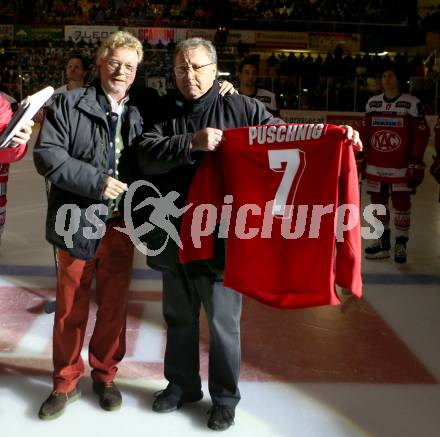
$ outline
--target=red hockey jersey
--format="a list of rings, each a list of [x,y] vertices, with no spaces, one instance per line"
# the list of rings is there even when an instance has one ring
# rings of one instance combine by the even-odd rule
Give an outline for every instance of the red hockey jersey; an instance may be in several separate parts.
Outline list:
[[[335,126],[319,124],[289,124],[232,129],[224,131],[224,140],[217,152],[206,154],[193,181],[187,201],[192,207],[184,215],[180,234],[183,245],[180,255],[181,262],[213,258],[214,225],[219,223],[217,238],[227,238],[224,285],[269,305],[281,308],[295,308],[340,303],[335,291],[335,283],[350,290],[359,298],[362,291],[358,180],[353,150],[350,142],[346,140],[344,130]]]
[[[368,179],[386,183],[401,183],[407,181],[406,176],[409,160],[413,159],[422,161],[425,149],[429,139],[429,128],[424,117],[423,107],[417,97],[407,94],[402,94],[391,102],[386,100],[383,93],[369,99],[366,108],[367,112],[363,121],[361,132],[367,158],[365,174]]]
[[[25,154],[27,149],[27,145],[20,145],[15,147],[8,147],[0,151],[0,163],[4,164],[8,164],[19,160],[23,158]],[[9,103],[6,98],[0,95],[0,133],[5,129],[12,117],[12,111]]]

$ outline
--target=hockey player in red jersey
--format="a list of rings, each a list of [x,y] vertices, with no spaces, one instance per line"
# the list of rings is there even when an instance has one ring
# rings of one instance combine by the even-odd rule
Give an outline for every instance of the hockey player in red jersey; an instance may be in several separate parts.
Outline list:
[[[7,188],[7,184],[9,176],[9,168],[10,164],[23,158],[27,150],[26,144],[29,140],[32,132],[32,127],[34,123],[31,121],[25,124],[24,126],[11,141],[11,145],[0,150],[0,243],[4,229],[6,210],[7,196],[6,198]],[[13,115],[11,106],[7,99],[0,94],[0,134],[6,128]]]
[[[365,255],[367,259],[381,259],[389,257],[391,248],[389,223],[390,215],[388,204],[390,196],[394,211],[395,243],[394,259],[398,263],[405,263],[407,259],[406,244],[408,240],[410,225],[411,194],[415,194],[415,189],[423,181],[424,169],[423,157],[429,138],[429,128],[425,119],[423,106],[417,97],[401,92],[398,74],[392,66],[383,70],[382,79],[383,93],[372,97],[368,100],[361,133],[364,145],[364,172],[368,191],[372,203],[385,205],[385,215],[376,215],[384,227],[384,232],[374,243],[365,249]]]

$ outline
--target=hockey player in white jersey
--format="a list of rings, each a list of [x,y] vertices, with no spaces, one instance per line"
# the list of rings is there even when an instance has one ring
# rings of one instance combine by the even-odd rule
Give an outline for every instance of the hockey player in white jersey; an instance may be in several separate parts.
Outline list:
[[[69,90],[74,89],[85,86],[87,73],[87,67],[85,59],[81,55],[77,54],[70,55],[65,69],[65,73],[67,81],[66,83],[55,90],[55,95]]]
[[[275,94],[263,88],[257,88],[256,84],[258,76],[258,64],[252,59],[245,59],[240,64],[238,74],[240,84],[239,87],[239,93],[259,100],[265,104],[266,108],[272,115],[277,116],[279,115],[279,111],[276,100]]]

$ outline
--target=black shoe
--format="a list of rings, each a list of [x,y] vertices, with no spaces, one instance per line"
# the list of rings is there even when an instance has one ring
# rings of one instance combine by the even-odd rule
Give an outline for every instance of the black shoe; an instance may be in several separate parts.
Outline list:
[[[368,259],[385,259],[391,257],[389,252],[391,247],[390,240],[390,231],[388,228],[379,239],[374,243],[365,249],[365,257]]]
[[[152,407],[153,411],[160,413],[166,413],[174,411],[180,408],[183,404],[197,402],[203,398],[203,393],[201,390],[198,394],[189,395],[177,394],[172,392],[168,387],[164,390],[159,391],[154,394],[155,398]]]
[[[67,393],[60,393],[54,390],[41,406],[38,414],[40,419],[45,420],[51,420],[56,418],[60,416],[64,412],[66,405],[78,399],[82,395],[79,389],[75,387],[73,390]]]
[[[408,240],[406,237],[397,237],[396,240],[395,247],[395,251],[394,258],[396,263],[398,263],[402,264],[407,262],[407,259],[406,244]]]
[[[218,431],[222,431],[227,429],[234,424],[235,413],[235,409],[227,406],[214,404],[207,413],[211,415],[210,416],[207,423],[208,428]]]
[[[93,390],[95,394],[99,395],[99,403],[102,408],[107,411],[112,411],[120,409],[122,404],[122,397],[121,393],[113,381],[105,382],[96,382],[96,380],[93,384]]]

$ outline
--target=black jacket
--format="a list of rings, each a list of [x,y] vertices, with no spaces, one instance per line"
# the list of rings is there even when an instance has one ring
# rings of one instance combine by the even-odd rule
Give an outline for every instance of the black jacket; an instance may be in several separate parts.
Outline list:
[[[83,232],[85,227],[90,227],[91,223],[85,216],[86,209],[92,205],[108,205],[101,197],[107,175],[114,175],[115,169],[113,144],[117,118],[111,116],[111,109],[99,84],[95,83],[92,87],[77,89],[58,95],[48,107],[45,120],[41,129],[39,139],[34,150],[34,162],[38,172],[51,182],[51,189],[49,194],[46,227],[46,239],[57,247],[68,251],[74,258],[89,259],[95,255],[100,240],[85,238]],[[120,158],[118,180],[129,183],[139,178],[139,172],[131,144],[133,139],[141,134],[143,129],[142,119],[136,106],[132,105],[129,100],[123,119],[121,132],[125,146]],[[70,215],[60,215],[58,223],[56,223],[57,213],[64,205],[75,204],[80,210],[79,228],[72,237],[73,245],[68,244],[60,231],[61,227],[67,228],[73,225]],[[94,214],[105,222],[106,214]],[[65,216],[65,222],[60,222],[60,218]]]
[[[223,130],[233,128],[265,124],[279,123],[283,121],[275,118],[266,110],[265,105],[254,99],[239,94],[229,94],[223,97],[219,93],[219,85],[216,80],[213,86],[206,94],[196,101],[187,101],[177,92],[173,95],[164,97],[162,104],[165,111],[161,120],[143,134],[137,150],[138,162],[142,173],[158,188],[162,195],[166,195],[170,191],[177,191],[180,195],[175,204],[178,208],[182,208],[185,204],[191,183],[204,152],[197,152],[191,153],[189,147],[193,133],[201,129],[209,127]],[[164,251],[154,257],[147,257],[148,264],[153,268],[162,269],[176,270],[178,263],[178,247],[170,238]],[[146,235],[147,246],[155,251],[165,242],[166,234],[157,227]],[[202,266],[216,272],[223,268],[222,244],[219,244],[216,258],[208,263],[197,262],[193,264],[195,270]],[[180,219],[171,219],[176,228],[180,229]],[[145,219],[148,220],[150,210],[145,210]]]

